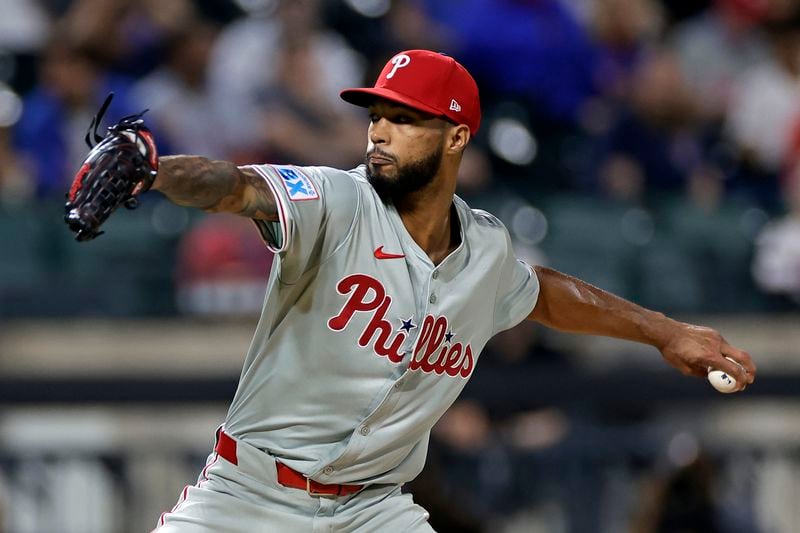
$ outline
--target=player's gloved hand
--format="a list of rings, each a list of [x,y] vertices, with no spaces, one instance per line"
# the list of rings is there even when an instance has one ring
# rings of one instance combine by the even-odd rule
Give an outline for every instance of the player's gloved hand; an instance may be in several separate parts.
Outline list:
[[[737,380],[737,390],[741,390],[754,381],[756,369],[751,357],[748,353],[735,347],[727,342],[720,333],[714,329],[677,322],[668,342],[661,349],[663,357],[673,366],[686,375],[705,377],[710,367],[726,372]]]
[[[137,196],[150,188],[158,171],[158,154],[152,135],[141,117],[146,111],[122,118],[119,122],[109,127],[104,138],[98,135],[97,129],[113,97],[111,92],[91,122],[86,135],[86,141],[91,150],[75,177],[67,196],[65,222],[76,235],[76,241],[90,240],[104,233],[98,229],[121,204],[132,210],[138,205]],[[97,144],[92,145],[91,136]]]

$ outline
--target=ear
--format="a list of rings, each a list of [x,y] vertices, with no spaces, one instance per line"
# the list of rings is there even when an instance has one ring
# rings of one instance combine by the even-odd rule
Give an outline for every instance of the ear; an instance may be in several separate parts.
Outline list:
[[[453,126],[448,131],[445,147],[446,152],[450,154],[462,154],[471,137],[470,131],[468,126],[462,124]]]

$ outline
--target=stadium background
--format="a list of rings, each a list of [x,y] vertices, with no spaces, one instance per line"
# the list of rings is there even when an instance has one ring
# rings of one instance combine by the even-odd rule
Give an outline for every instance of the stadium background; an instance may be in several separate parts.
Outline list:
[[[411,48],[443,49],[461,60],[478,78],[484,109],[484,123],[464,163],[458,192],[473,205],[493,211],[510,227],[521,257],[566,271],[650,307],[721,329],[731,341],[753,353],[760,377],[746,393],[728,398],[667,368],[650,348],[612,340],[564,336],[526,323],[497,337],[485,352],[463,397],[436,426],[426,471],[410,487],[440,531],[791,533],[800,521],[800,314],[800,26],[796,0],[724,0],[684,2],[641,0],[0,0],[0,533],[123,533],[148,530],[198,472],[231,397],[263,297],[270,257],[247,221],[184,210],[149,192],[138,211],[117,213],[97,241],[76,244],[62,223],[64,193],[87,149],[82,140],[91,117],[109,90],[117,92],[110,120],[145,107],[163,153],[194,153],[241,162],[267,161],[350,166],[362,159],[366,121],[363,112],[338,102],[338,89],[370,82],[393,51]]]

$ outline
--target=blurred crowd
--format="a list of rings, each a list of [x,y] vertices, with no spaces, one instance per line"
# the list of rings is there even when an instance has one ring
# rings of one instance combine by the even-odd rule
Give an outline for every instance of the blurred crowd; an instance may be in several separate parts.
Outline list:
[[[622,205],[648,206],[671,198],[712,215],[728,206],[753,207],[763,214],[747,221],[754,235],[752,270],[757,285],[792,302],[800,298],[800,25],[799,0],[712,0],[684,6],[651,0],[175,0],[169,2],[117,0],[0,0],[0,200],[4,204],[62,197],[87,150],[82,138],[93,113],[108,92],[115,92],[111,120],[146,108],[162,154],[193,153],[245,163],[265,161],[350,167],[360,162],[364,149],[365,113],[338,100],[339,89],[372,82],[385,60],[398,50],[417,47],[443,50],[461,60],[477,78],[482,94],[485,121],[463,164],[461,193],[477,203],[505,203],[509,194],[535,205],[540,195],[555,192],[575,193]]]
[[[726,311],[747,308],[748,284],[772,298],[769,309],[796,309],[800,302],[800,0],[712,0],[689,2],[629,0],[0,0],[0,211],[60,203],[88,150],[83,140],[92,117],[109,91],[116,93],[107,120],[148,109],[145,119],[154,132],[161,154],[192,153],[244,163],[263,162],[351,167],[363,160],[367,122],[365,112],[338,99],[341,88],[371,84],[387,59],[400,49],[439,49],[457,58],[474,74],[480,86],[484,121],[462,164],[458,192],[473,205],[496,212],[512,231],[519,255],[531,262],[550,264],[641,302],[668,311]],[[543,404],[495,405],[504,398],[481,393],[520,374],[567,369],[571,359],[549,344],[534,325],[527,324],[498,336],[489,346],[462,402],[455,405],[433,432],[432,467],[424,475],[437,477],[436,465],[461,464],[424,487],[447,487],[448,495],[427,494],[429,509],[440,500],[468,502],[474,516],[453,517],[453,530],[469,532],[515,503],[513,496],[544,488],[518,486],[507,447],[537,454],[523,470],[532,479],[557,479],[565,473],[547,470],[581,445],[576,418]],[[162,238],[175,238],[174,288],[152,282],[153,265],[168,256],[151,241],[114,228],[97,249],[112,263],[93,270],[84,261],[93,243],[74,253],[43,230],[47,258],[58,265],[30,284],[50,296],[86,280],[87,289],[100,287],[102,274],[123,280],[128,293],[113,298],[124,316],[145,285],[158,295],[174,289],[176,311],[204,315],[258,313],[271,260],[249,221],[222,216],[195,219],[146,197],[145,215],[111,220],[148,221]],[[740,529],[723,528],[723,507],[710,496],[714,468],[699,449],[674,476],[655,481],[637,531],[758,531],[747,508]],[[150,271],[139,287],[123,275],[127,268]],[[543,507],[544,530],[557,532],[558,517]],[[453,478],[455,471],[485,480],[476,488]],[[23,295],[0,310],[6,315],[26,308]],[[679,498],[689,494],[691,516],[670,496],[677,485]],[[54,297],[45,304],[52,315],[59,314]],[[0,285],[0,303],[14,294]],[[14,238],[0,223],[0,236]],[[446,502],[434,516],[447,516]]]
[[[510,198],[532,205],[551,192],[593,198],[602,205],[651,207],[673,201],[708,218],[732,209],[749,215],[736,222],[747,226],[749,271],[759,288],[795,305],[800,295],[800,0],[711,0],[687,4],[652,0],[174,0],[0,0],[0,179],[0,205],[28,204],[62,198],[87,149],[83,140],[89,121],[108,92],[115,92],[110,121],[146,108],[162,154],[193,153],[245,163],[264,162],[353,166],[363,158],[366,122],[363,111],[339,101],[339,89],[371,82],[387,58],[400,49],[425,48],[445,51],[461,60],[476,77],[482,92],[484,123],[463,164],[460,193],[479,206],[507,205]],[[535,256],[537,240],[521,229],[516,236]]]

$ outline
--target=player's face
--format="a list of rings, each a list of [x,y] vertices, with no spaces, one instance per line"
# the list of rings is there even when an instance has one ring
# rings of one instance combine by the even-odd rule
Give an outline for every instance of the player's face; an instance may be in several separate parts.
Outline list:
[[[370,126],[368,132],[368,146],[365,158],[367,177],[379,195],[384,200],[395,199],[420,190],[433,181],[441,166],[444,142],[445,121],[422,113],[407,107],[387,102],[380,101],[369,107]]]

